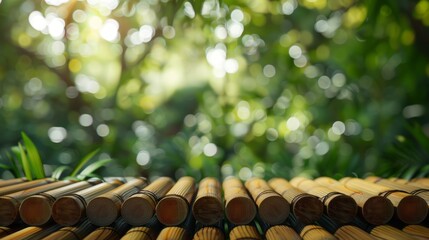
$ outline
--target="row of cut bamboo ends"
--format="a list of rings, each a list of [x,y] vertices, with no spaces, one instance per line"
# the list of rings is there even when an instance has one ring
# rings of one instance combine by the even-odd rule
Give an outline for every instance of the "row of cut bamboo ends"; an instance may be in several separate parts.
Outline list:
[[[311,240],[330,239],[429,239],[429,231],[427,218],[429,202],[429,177],[409,180],[402,179],[371,177],[364,179],[346,177],[338,181],[328,177],[321,177],[314,180],[302,177],[295,177],[289,181],[281,178],[274,178],[268,181],[258,178],[251,178],[244,183],[236,177],[226,178],[221,184],[217,179],[209,177],[203,179],[197,184],[193,177],[184,176],[176,182],[167,177],[160,177],[150,183],[143,177],[126,179],[112,178],[103,182],[99,180],[79,181],[55,181],[51,179],[43,179],[28,181],[24,178],[4,180],[0,181],[0,239],[173,239],[185,239],[224,240],[228,235],[230,239],[307,239]]]

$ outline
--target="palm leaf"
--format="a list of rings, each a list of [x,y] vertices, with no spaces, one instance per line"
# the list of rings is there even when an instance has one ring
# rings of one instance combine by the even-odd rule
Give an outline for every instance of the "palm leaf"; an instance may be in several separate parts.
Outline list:
[[[33,180],[32,172],[30,162],[29,162],[26,154],[24,149],[21,144],[22,143],[18,143],[18,145],[20,152],[21,166],[22,164],[23,170],[25,175],[28,180]]]
[[[45,177],[45,173],[43,168],[43,164],[40,157],[39,153],[36,147],[29,137],[23,132],[21,134],[23,139],[26,150],[27,150],[29,163],[34,174],[34,177],[39,179]]]
[[[11,151],[6,152],[7,158],[8,158],[11,165],[11,170],[13,173],[15,177],[21,177],[25,176],[23,175],[21,170],[19,167],[21,160],[21,154],[18,146],[14,146],[9,150]]]
[[[85,179],[86,178],[92,174],[93,174],[93,172],[102,167],[106,165],[113,160],[111,159],[101,159],[103,160],[99,160],[89,165],[84,169],[82,171],[77,177],[81,180]]]
[[[66,166],[61,166],[57,168],[56,168],[53,172],[51,176],[53,178],[58,180],[58,178],[59,180],[62,174],[65,170],[71,169],[70,167]]]
[[[80,160],[76,167],[75,167],[70,175],[71,177],[75,177],[78,173],[83,167],[86,163],[94,157],[94,155],[98,153],[99,149],[96,149],[88,154],[83,158]]]

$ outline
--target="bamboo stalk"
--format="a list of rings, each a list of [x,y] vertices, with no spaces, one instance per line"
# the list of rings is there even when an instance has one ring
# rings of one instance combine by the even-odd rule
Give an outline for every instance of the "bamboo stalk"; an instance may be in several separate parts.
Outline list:
[[[417,182],[409,181],[405,179],[399,178],[389,178],[389,182],[390,181],[406,185],[408,185],[420,188],[421,189],[428,189],[429,187],[429,186]]]
[[[96,226],[92,224],[89,220],[86,220],[79,225],[74,227],[63,227],[57,231],[56,231],[44,238],[42,239],[45,240],[78,240],[82,239],[96,229]]]
[[[9,235],[2,238],[2,240],[30,240],[41,239],[56,231],[61,227],[57,225],[51,225],[53,226],[45,227],[37,227],[35,226],[27,227],[19,231],[13,233]]]
[[[230,240],[242,240],[246,239],[251,240],[262,240],[261,236],[256,227],[252,225],[240,225],[231,229],[229,236]]]
[[[370,232],[370,234],[380,239],[387,240],[399,240],[397,239],[404,240],[415,240],[417,239],[411,236],[411,235],[391,226],[387,225],[381,225],[373,228]]]
[[[113,240],[120,239],[127,231],[130,227],[122,218],[118,218],[116,221],[109,226],[99,227],[97,228],[84,238],[83,240]]]
[[[45,178],[44,179],[40,179],[31,181],[24,182],[11,185],[8,185],[0,188],[0,195],[5,195],[16,192],[21,191],[28,189],[34,188],[35,187],[45,185],[54,182],[54,180],[53,179]]]
[[[185,219],[181,224],[174,226],[168,226],[161,231],[157,238],[157,240],[190,240],[192,236],[193,228],[194,230],[195,220],[193,214],[189,213],[188,214]],[[184,179],[187,181],[191,181],[191,179]],[[178,181],[179,184],[179,182],[183,177]],[[185,177],[188,178],[190,177]]]
[[[223,211],[223,206],[221,192],[221,186],[218,180],[211,177],[207,177],[200,181],[199,185],[199,189],[196,197],[193,204],[192,209],[195,219],[203,224],[209,225],[214,224],[222,219],[224,210]]]
[[[110,191],[116,188],[122,184],[122,182],[118,180],[113,180],[115,181],[102,183],[83,190],[60,197],[55,201],[52,207],[52,217],[54,221],[58,224],[62,226],[71,226],[75,225],[79,222],[86,217],[86,209],[87,203],[96,197],[100,195]]]
[[[375,240],[375,238],[368,233],[361,229],[355,226],[350,225],[346,225],[341,227],[334,233],[334,236],[338,238],[340,240]]]
[[[368,222],[374,225],[379,225],[386,224],[393,217],[394,213],[394,208],[392,204],[389,200],[384,197],[371,195],[360,191],[352,190],[348,189],[341,183],[331,178],[327,177],[319,177],[314,181],[321,185],[329,188],[335,191],[342,193],[351,197],[355,200],[360,209],[360,213],[363,218]]]
[[[177,182],[169,191],[158,203],[156,206],[156,214],[159,221],[163,224],[167,226],[173,226],[178,225],[183,222],[186,218],[189,212],[189,206],[195,191],[195,180],[191,177],[186,176],[180,178]]]
[[[147,185],[147,180],[141,177],[140,178],[136,178],[108,192],[96,197],[88,202],[86,209],[86,214],[90,221],[94,224],[98,226],[107,226],[113,223],[120,215],[120,211],[122,203],[129,197],[139,191]]]
[[[300,240],[301,238],[296,232],[295,230],[285,225],[277,225],[271,227],[266,231],[265,236],[267,240]]]
[[[121,214],[125,221],[129,224],[133,226],[141,226],[149,222],[154,214],[156,205],[159,199],[165,195],[172,187],[174,185],[174,181],[168,177],[160,177],[146,187],[123,202],[121,209]]]
[[[14,233],[14,230],[8,227],[0,227],[0,238],[1,238],[12,233],[13,231]]]
[[[12,178],[14,179],[2,180],[0,182],[0,188],[13,185],[29,181],[25,178]]]
[[[28,197],[33,195],[54,189],[69,185],[73,183],[73,181],[57,181],[59,182],[54,182],[44,185],[29,189],[16,192],[6,195],[0,197],[0,226],[8,226],[15,222],[19,219],[19,208],[23,200]]]
[[[197,230],[193,237],[193,240],[224,240],[225,238],[223,231],[217,227],[211,226],[201,227],[198,231]]]
[[[337,238],[333,235],[320,226],[316,225],[306,225],[300,233],[301,238],[304,240],[337,240]]]
[[[334,220],[340,223],[348,223],[352,221],[356,215],[358,209],[355,200],[349,196],[346,195],[339,192],[336,192],[313,181],[309,179],[301,177],[295,177],[290,181],[291,185],[303,191],[316,196],[320,198],[326,208],[326,214]]]
[[[156,217],[153,217],[148,223],[143,226],[138,227],[134,227],[128,230],[125,235],[120,239],[123,240],[152,240],[156,239],[162,227]]]
[[[286,199],[272,189],[263,179],[257,178],[252,178],[246,181],[245,185],[252,197],[257,206],[259,215],[261,219],[265,222],[269,224],[279,224],[284,222],[287,218],[290,210],[290,206]]]
[[[428,188],[429,186],[429,178],[413,178],[415,179],[411,179],[410,182],[418,183],[424,185]]]
[[[429,238],[429,228],[424,226],[418,225],[409,225],[403,228],[402,227],[402,231],[418,239],[422,239],[421,240]]]
[[[323,212],[323,204],[316,196],[308,194],[292,186],[287,180],[280,178],[273,178],[268,182],[269,186],[282,196],[290,203],[292,212],[301,222],[308,224],[313,222],[320,218]]]
[[[344,178],[339,181],[342,183],[348,188],[354,190],[361,191],[372,195],[376,195],[383,196],[387,198],[391,201],[393,205],[396,209],[396,214],[399,219],[405,223],[410,224],[416,224],[422,222],[425,218],[427,214],[428,210],[427,204],[421,197],[415,196],[376,184],[361,179],[355,178]]]
[[[248,224],[255,218],[257,210],[255,204],[248,194],[246,189],[242,183],[238,178],[234,177],[229,177],[224,180],[222,185],[223,187],[225,203],[225,214],[228,221],[232,223],[237,225],[244,224]]]
[[[23,200],[19,209],[21,220],[25,223],[29,225],[36,226],[40,226],[44,224],[51,220],[52,212],[52,206],[56,199],[64,195],[78,191],[92,186],[101,183],[100,179],[95,181],[83,181],[75,183],[59,188],[45,192],[30,196]]]

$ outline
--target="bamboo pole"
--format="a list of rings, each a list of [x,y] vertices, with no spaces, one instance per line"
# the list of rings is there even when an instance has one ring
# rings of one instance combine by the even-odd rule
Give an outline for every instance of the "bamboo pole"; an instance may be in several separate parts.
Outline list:
[[[381,225],[373,228],[369,233],[379,239],[388,240],[399,240],[397,239],[404,240],[417,240],[413,236],[398,229],[388,225]]]
[[[224,240],[225,238],[223,231],[217,227],[211,226],[206,226],[201,228],[197,231],[196,232],[193,237],[193,240]]]
[[[238,178],[234,177],[229,177],[224,180],[222,185],[224,193],[225,205],[225,215],[229,222],[237,225],[244,224],[249,224],[255,217],[257,212],[255,204],[248,194],[246,189],[242,183]]]
[[[411,182],[422,184],[427,186],[425,187],[429,187],[429,178],[413,178],[415,179],[411,179],[410,182]]]
[[[418,196],[422,198],[427,202],[427,203],[429,207],[429,189],[427,188],[422,188],[415,186],[411,185],[407,185],[400,183],[381,178],[380,177],[370,176],[365,179],[366,181],[384,186],[393,189],[404,191],[410,193],[410,194]]]
[[[192,211],[195,219],[203,224],[209,225],[214,224],[218,222],[222,219],[224,210],[223,211],[223,206],[221,192],[221,186],[218,180],[211,177],[207,177],[200,181],[198,190],[197,195],[192,206]]]
[[[84,238],[83,240],[114,240],[118,239],[118,240],[128,231],[130,227],[122,218],[118,218],[116,221],[109,226],[99,227],[97,228]]]
[[[315,178],[315,182],[321,185],[329,188],[335,191],[342,193],[351,197],[355,200],[360,209],[360,215],[368,222],[374,225],[379,225],[386,224],[393,217],[394,213],[394,208],[391,202],[387,198],[380,196],[376,196],[366,193],[360,191],[352,190],[346,187],[341,183],[331,178],[327,177],[320,177],[316,179]]]
[[[14,179],[2,180],[0,183],[0,188],[13,185],[29,181],[25,178],[12,178]]]
[[[14,232],[14,230],[8,227],[0,227],[0,238],[1,238],[10,234]]]
[[[54,180],[53,179],[45,178],[44,179],[40,179],[31,181],[24,182],[11,185],[8,185],[0,188],[0,196],[5,195],[16,192],[21,191],[48,184],[54,182]]]
[[[287,218],[290,210],[290,206],[286,199],[272,189],[263,179],[257,178],[252,178],[246,181],[245,185],[252,197],[257,206],[259,215],[261,219],[265,222],[269,224],[279,224],[284,222]]]
[[[421,183],[411,181],[405,180],[407,179],[397,178],[390,178],[387,180],[394,182],[406,185],[408,185],[420,188],[421,189],[428,189],[429,187],[429,186],[426,185]]]
[[[375,238],[368,233],[361,229],[355,226],[351,225],[347,225],[340,227],[334,234],[334,236],[338,238],[340,240],[375,240]]]
[[[169,191],[158,203],[156,206],[156,214],[159,221],[163,224],[167,226],[173,226],[178,225],[183,222],[186,218],[189,212],[189,206],[195,191],[195,182],[194,178],[187,176],[180,178],[177,182]]]
[[[52,206],[56,199],[64,195],[78,191],[95,185],[100,183],[100,180],[95,180],[93,181],[83,181],[75,183],[59,188],[45,192],[30,196],[23,200],[19,209],[21,220],[25,223],[29,225],[36,226],[40,226],[46,223],[51,220],[52,212]]]
[[[27,227],[19,231],[13,233],[9,235],[2,238],[2,240],[28,240],[41,239],[56,231],[61,227],[57,225],[51,225],[53,226],[43,227],[37,227],[35,226]]]
[[[287,180],[280,178],[273,178],[268,182],[269,186],[282,196],[290,203],[292,212],[301,222],[308,224],[313,222],[320,218],[323,212],[323,204],[316,196],[308,194],[292,186]]]
[[[192,236],[193,230],[194,230],[195,220],[192,214],[189,212],[185,219],[181,224],[174,226],[168,226],[163,229],[162,230],[159,235],[158,234],[157,240],[190,240]],[[191,179],[184,179],[187,181],[191,181]],[[177,184],[183,177],[176,183]],[[190,177],[185,177],[188,178]]]
[[[28,197],[33,195],[72,184],[73,181],[66,180],[68,181],[62,181],[54,182],[29,189],[16,192],[6,195],[0,197],[0,226],[8,226],[15,222],[19,219],[19,208],[23,200]]]
[[[256,227],[252,225],[240,225],[231,229],[229,236],[230,240],[241,240],[245,239],[254,240],[262,240],[261,236]]]
[[[424,239],[428,239],[429,237],[429,228],[424,226],[418,225],[409,225],[403,228],[402,227],[402,231],[414,237],[415,238],[423,240]]]
[[[52,217],[54,221],[58,224],[62,226],[72,226],[78,223],[86,217],[86,209],[87,203],[96,197],[100,195],[110,191],[120,186],[122,182],[118,180],[115,180],[111,182],[104,182],[86,189],[60,197],[55,201],[52,207]]]
[[[157,237],[162,227],[156,217],[152,217],[152,218],[148,223],[143,226],[138,227],[134,227],[128,230],[125,235],[120,239],[123,240],[155,240]]]
[[[96,226],[92,224],[88,219],[77,226],[71,227],[62,227],[62,228],[43,238],[43,240],[80,240],[82,239],[96,229]]]
[[[407,193],[396,190],[389,188],[360,179],[356,178],[351,178],[347,177],[340,180],[346,187],[350,189],[364,192],[372,195],[376,195],[383,196],[387,198],[391,201],[393,205],[396,209],[396,214],[399,219],[405,223],[410,224],[416,224],[422,222],[425,218],[428,212],[428,208],[426,202],[420,197],[411,195]]]
[[[86,214],[90,221],[94,224],[98,226],[107,226],[113,223],[120,215],[120,211],[122,203],[129,197],[139,191],[147,185],[147,179],[140,177],[132,180],[108,192],[96,197],[88,202],[86,209]]]
[[[121,214],[125,221],[129,224],[133,226],[141,226],[149,222],[153,216],[155,212],[155,208],[158,200],[162,197],[171,189],[174,184],[174,182],[171,178],[167,177],[160,177],[146,187],[123,202],[121,209]]]
[[[296,232],[295,230],[285,225],[276,225],[271,227],[266,231],[265,236],[267,240],[300,240],[301,238]]]
[[[326,208],[325,207],[326,214],[334,220],[340,223],[348,223],[352,221],[356,215],[358,209],[355,200],[349,196],[346,195],[339,192],[336,192],[313,181],[309,179],[301,177],[295,177],[290,181],[291,185],[303,191],[316,196],[320,198]]]
[[[301,238],[304,240],[337,240],[337,238],[333,235],[320,226],[316,225],[306,225],[300,233]]]

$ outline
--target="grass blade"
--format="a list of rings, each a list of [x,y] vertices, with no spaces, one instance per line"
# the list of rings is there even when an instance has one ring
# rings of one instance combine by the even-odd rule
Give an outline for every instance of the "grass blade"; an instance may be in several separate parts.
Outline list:
[[[99,160],[89,165],[84,169],[82,171],[78,176],[79,179],[82,180],[89,176],[95,171],[100,168],[106,165],[113,160],[111,159],[101,159],[103,160]]]
[[[43,168],[43,164],[40,157],[39,153],[36,147],[29,137],[23,132],[21,133],[28,155],[28,159],[34,174],[34,177],[38,179],[43,178],[45,177],[45,173]]]
[[[11,165],[12,171],[15,177],[23,177],[23,171],[21,171],[22,166],[21,165],[21,154],[18,146],[15,146],[11,147],[10,151],[6,152],[6,154],[8,158]]]
[[[24,173],[27,179],[31,181],[32,179],[33,181],[31,167],[24,149],[21,144],[22,143],[18,143],[18,145],[20,152],[21,165],[22,165]]]
[[[59,180],[62,174],[65,170],[70,170],[71,168],[67,166],[61,166],[57,168],[53,171],[53,172],[51,176],[53,178],[57,180]]]
[[[0,168],[6,170],[11,170],[11,167],[5,164],[1,164],[0,162]]]
[[[78,173],[88,161],[94,157],[94,155],[98,153],[99,149],[96,149],[88,154],[83,158],[80,160],[76,167],[75,167],[70,175],[72,177],[76,176]]]

